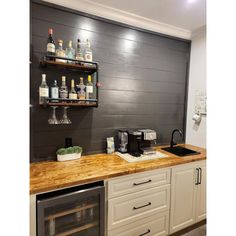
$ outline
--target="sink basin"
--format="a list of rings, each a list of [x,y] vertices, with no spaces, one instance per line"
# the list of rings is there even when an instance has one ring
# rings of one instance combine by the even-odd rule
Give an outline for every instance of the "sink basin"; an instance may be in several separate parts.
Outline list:
[[[173,147],[169,147],[161,148],[164,150],[171,153],[179,156],[183,156],[194,155],[200,154],[201,153],[196,151],[180,146],[177,146]]]

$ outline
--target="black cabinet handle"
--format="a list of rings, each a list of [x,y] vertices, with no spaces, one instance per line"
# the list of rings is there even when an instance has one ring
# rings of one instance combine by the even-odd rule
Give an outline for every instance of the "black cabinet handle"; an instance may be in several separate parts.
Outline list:
[[[197,178],[195,179],[197,179],[195,183],[195,185],[198,185],[199,183],[198,179],[199,181],[199,168],[196,168],[197,174]]]
[[[147,232],[144,233],[139,235],[140,236],[141,236],[145,235],[151,232],[150,228],[149,230],[148,228]]]
[[[151,202],[148,203],[142,206],[137,207],[133,207],[133,210],[139,209],[145,207],[149,206],[150,204],[151,206]]]
[[[201,184],[202,178],[202,170],[203,169],[199,168],[199,179],[198,184]]]
[[[152,180],[150,178],[148,181],[137,183],[133,183],[134,186],[140,185],[152,182]]]

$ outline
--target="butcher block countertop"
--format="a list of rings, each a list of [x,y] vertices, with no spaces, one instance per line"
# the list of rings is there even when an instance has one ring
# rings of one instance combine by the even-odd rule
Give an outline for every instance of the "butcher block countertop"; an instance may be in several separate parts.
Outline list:
[[[201,152],[201,154],[182,157],[177,156],[160,149],[165,146],[160,146],[155,149],[168,155],[168,157],[164,158],[130,163],[124,160],[115,154],[99,154],[84,156],[77,160],[61,162],[51,161],[36,163],[32,163],[30,166],[30,194],[36,194],[59,189],[103,180],[114,177],[135,173],[151,170],[163,168],[206,159],[206,150],[201,148],[186,144],[182,146]]]

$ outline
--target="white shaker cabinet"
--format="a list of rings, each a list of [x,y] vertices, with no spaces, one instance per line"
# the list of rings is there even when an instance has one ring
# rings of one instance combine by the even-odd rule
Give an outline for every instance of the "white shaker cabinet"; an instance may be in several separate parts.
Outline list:
[[[170,233],[173,233],[189,226],[193,224],[206,218],[206,161],[197,161],[197,162],[186,164],[180,165],[172,168],[171,187],[171,197],[170,220]]]
[[[205,162],[206,161],[202,162],[201,163],[198,168],[199,168],[199,175],[200,179],[199,180],[200,184],[197,185],[197,195],[196,202],[197,200],[196,207],[196,222],[198,222],[205,219],[206,217],[206,166]]]
[[[107,220],[107,236],[137,236],[141,235],[160,236],[164,236],[168,235],[169,223],[170,193],[170,168],[155,170],[114,178],[107,181],[107,213],[108,211]]]

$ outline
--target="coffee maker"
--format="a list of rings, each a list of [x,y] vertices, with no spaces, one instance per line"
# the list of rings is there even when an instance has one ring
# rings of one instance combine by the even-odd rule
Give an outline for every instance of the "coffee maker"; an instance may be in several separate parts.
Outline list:
[[[142,154],[153,154],[156,152],[155,151],[152,147],[153,144],[156,144],[156,133],[154,130],[146,129],[139,129],[141,130],[135,129],[124,129],[118,131],[119,146],[118,150],[122,153],[124,153],[128,152],[130,155],[138,157]]]
[[[149,129],[143,129],[139,130],[142,134],[141,140],[139,144],[139,148],[142,153],[142,154],[146,155],[151,154],[155,154],[156,152],[152,146],[156,144],[157,137],[156,132],[156,131]]]
[[[142,135],[141,131],[135,130],[128,130],[128,153],[133,156],[138,157],[142,154],[141,150],[140,149],[140,143]]]

